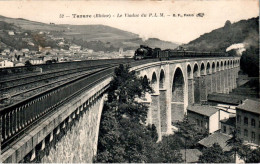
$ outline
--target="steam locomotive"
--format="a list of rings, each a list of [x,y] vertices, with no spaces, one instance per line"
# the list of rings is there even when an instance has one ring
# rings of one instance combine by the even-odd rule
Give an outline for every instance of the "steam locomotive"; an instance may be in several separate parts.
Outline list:
[[[155,48],[153,49],[149,47],[144,45],[140,45],[140,47],[135,51],[134,58],[136,60],[146,59],[153,58],[159,58],[160,60],[164,59],[169,60],[170,58],[183,57],[216,57],[216,56],[221,57],[230,56],[226,53],[222,52],[204,52],[192,51],[188,51],[184,48],[180,46],[176,50],[168,49],[162,50],[159,48]]]

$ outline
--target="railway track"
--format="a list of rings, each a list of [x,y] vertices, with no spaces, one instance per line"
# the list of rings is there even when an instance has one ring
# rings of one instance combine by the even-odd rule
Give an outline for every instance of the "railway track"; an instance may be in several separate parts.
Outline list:
[[[42,73],[39,73],[30,75],[20,75],[20,76],[7,79],[3,80],[0,81],[0,91],[4,91],[16,87],[28,84],[33,83],[44,80],[52,78],[66,75],[71,74],[78,72],[80,72],[97,68],[100,68],[109,64],[101,64],[103,65],[89,66],[82,67],[70,69],[63,69],[54,71],[50,71]],[[119,64],[117,63],[110,63],[113,64]]]
[[[15,78],[0,81],[0,86],[2,86],[0,89],[1,94],[0,101],[0,107],[5,107],[17,102],[18,102],[24,99],[49,88],[52,87],[60,85],[70,80],[70,79],[74,79],[78,77],[79,76],[84,76],[96,70],[112,66],[113,65],[117,65],[121,63],[116,62],[114,63],[106,64],[94,66],[71,69],[67,69],[55,71],[52,71],[46,72],[42,74],[26,75]],[[7,87],[2,87],[5,86]]]
[[[0,98],[0,104],[1,107],[5,107],[12,104],[20,101],[24,99],[25,98],[32,96],[35,94],[39,93],[50,88],[52,88],[56,86],[61,85],[75,78],[85,76],[94,72],[97,71],[101,70],[102,68],[97,68],[95,70],[89,71],[83,71],[85,72],[78,74],[80,73],[73,74],[68,77],[69,76],[63,77],[59,78],[61,79],[55,80],[51,80],[53,81],[46,83],[48,84],[41,84],[34,86],[36,87],[31,87],[27,89],[20,89],[18,92],[10,93],[6,96],[2,98]],[[105,68],[107,67],[102,67]],[[35,85],[33,82],[32,83]],[[29,84],[31,84],[30,82]]]

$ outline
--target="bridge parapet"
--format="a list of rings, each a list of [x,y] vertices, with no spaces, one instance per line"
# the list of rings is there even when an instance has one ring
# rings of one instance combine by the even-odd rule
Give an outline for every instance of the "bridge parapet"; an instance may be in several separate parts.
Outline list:
[[[75,115],[79,114],[82,110],[87,108],[96,99],[105,92],[112,78],[113,68],[99,72],[94,75],[72,81],[66,85],[62,85],[57,88],[53,88],[46,91],[17,104],[7,108],[1,109],[1,113],[2,135],[2,150],[1,155],[2,162],[6,162],[19,163],[29,152],[34,151],[35,145],[41,144],[48,135],[52,134],[57,127],[66,125],[66,119],[68,123],[75,118]],[[31,153],[35,155],[35,152]]]

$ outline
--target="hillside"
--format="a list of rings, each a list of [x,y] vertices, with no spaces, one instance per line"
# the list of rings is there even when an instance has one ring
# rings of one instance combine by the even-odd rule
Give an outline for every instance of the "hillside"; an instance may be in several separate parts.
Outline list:
[[[232,44],[243,43],[248,44],[245,46],[257,46],[259,33],[259,20],[258,22],[259,17],[255,18],[253,18],[246,20],[242,20],[238,22],[231,24],[228,20],[224,26],[224,27],[217,29],[214,30],[209,33],[206,33],[202,35],[198,38],[194,40],[189,42],[189,43],[183,46],[187,48],[188,49],[193,50],[197,50],[199,49],[209,51],[207,50],[216,51],[225,51],[228,47],[232,45]]]
[[[177,44],[170,42],[164,41],[157,39],[149,39],[146,41],[142,41],[142,39],[136,34],[111,27],[103,25],[69,25],[65,24],[59,25],[53,24],[48,24],[32,21],[27,20],[19,18],[17,19],[0,16],[0,22],[7,24],[10,28],[5,30],[13,30],[22,32],[26,31],[32,34],[37,34],[36,37],[45,38],[49,38],[46,35],[38,36],[38,32],[43,32],[54,37],[59,38],[64,38],[67,43],[73,43],[81,46],[85,48],[93,49],[95,51],[117,51],[121,47],[126,50],[130,49],[135,50],[140,44],[144,44],[153,47],[170,48],[174,48],[178,46]],[[45,44],[41,46],[49,46],[53,48],[57,48],[57,42],[53,41],[47,39]],[[38,46],[37,42],[32,36],[31,42]],[[5,37],[5,40],[10,40]],[[10,41],[7,41],[8,43],[14,40]],[[50,44],[47,42],[52,42]]]
[[[188,50],[211,51],[222,51],[231,50],[238,55],[242,55],[241,60],[241,66],[242,70],[250,76],[259,76],[259,17],[253,18],[246,20],[242,20],[238,22],[231,24],[231,21],[226,21],[224,27],[214,30],[209,33],[205,33],[198,38],[194,40],[189,42],[189,43],[183,46]]]
[[[8,23],[21,28],[21,29],[33,31],[61,31],[66,30],[66,28],[62,26],[54,26],[52,25],[39,22],[32,21],[20,18],[10,18],[2,16],[0,16],[0,21]]]

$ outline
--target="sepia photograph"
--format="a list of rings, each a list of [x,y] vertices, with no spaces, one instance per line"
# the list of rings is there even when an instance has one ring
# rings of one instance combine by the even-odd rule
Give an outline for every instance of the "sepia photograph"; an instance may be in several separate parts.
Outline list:
[[[260,163],[260,131],[259,66],[259,0],[88,0],[0,0],[0,163]]]

